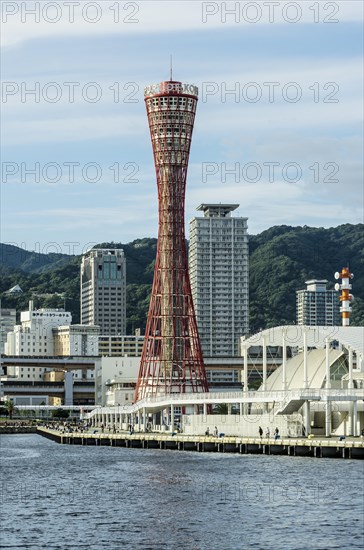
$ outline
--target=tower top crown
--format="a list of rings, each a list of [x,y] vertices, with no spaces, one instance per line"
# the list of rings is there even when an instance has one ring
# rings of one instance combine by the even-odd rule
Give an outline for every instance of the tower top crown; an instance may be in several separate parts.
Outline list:
[[[157,95],[181,95],[192,96],[196,98],[198,97],[198,87],[193,84],[183,83],[182,82],[169,80],[170,81],[164,81],[158,84],[152,84],[144,88],[144,97],[146,98]]]

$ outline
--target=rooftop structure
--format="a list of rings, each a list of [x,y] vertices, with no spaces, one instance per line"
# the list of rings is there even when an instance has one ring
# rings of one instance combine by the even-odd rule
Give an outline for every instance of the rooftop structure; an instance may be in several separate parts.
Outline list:
[[[197,211],[203,211],[205,217],[225,217],[230,216],[231,212],[237,209],[240,206],[237,204],[207,204],[203,203],[197,207]]]

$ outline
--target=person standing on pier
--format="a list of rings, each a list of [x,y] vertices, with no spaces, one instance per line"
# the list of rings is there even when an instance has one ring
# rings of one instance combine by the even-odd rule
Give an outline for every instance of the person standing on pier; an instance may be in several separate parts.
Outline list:
[[[260,438],[261,440],[263,435],[263,430],[261,426],[259,426],[259,431],[258,429]]]
[[[269,438],[270,436],[270,431],[269,427],[267,427],[266,432],[266,437]]]

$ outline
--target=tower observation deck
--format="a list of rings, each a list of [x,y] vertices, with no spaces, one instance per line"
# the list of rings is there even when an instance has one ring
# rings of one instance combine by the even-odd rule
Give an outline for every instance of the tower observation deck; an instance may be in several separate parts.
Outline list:
[[[159,396],[180,393],[208,391],[208,387],[195,315],[190,286],[184,225],[184,210],[187,169],[198,95],[196,86],[170,80],[146,87],[144,93],[154,157],[158,194],[159,225],[158,232],[158,242],[153,284],[145,336],[138,379],[134,397],[135,401],[148,396]]]

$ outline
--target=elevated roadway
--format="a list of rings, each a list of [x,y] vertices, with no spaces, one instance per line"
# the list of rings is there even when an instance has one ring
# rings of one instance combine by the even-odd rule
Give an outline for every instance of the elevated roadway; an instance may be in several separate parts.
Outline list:
[[[63,357],[55,356],[0,356],[0,367],[20,366],[27,367],[34,367],[51,368],[65,370],[95,369],[95,362],[99,359],[98,357],[76,356],[67,356]]]

